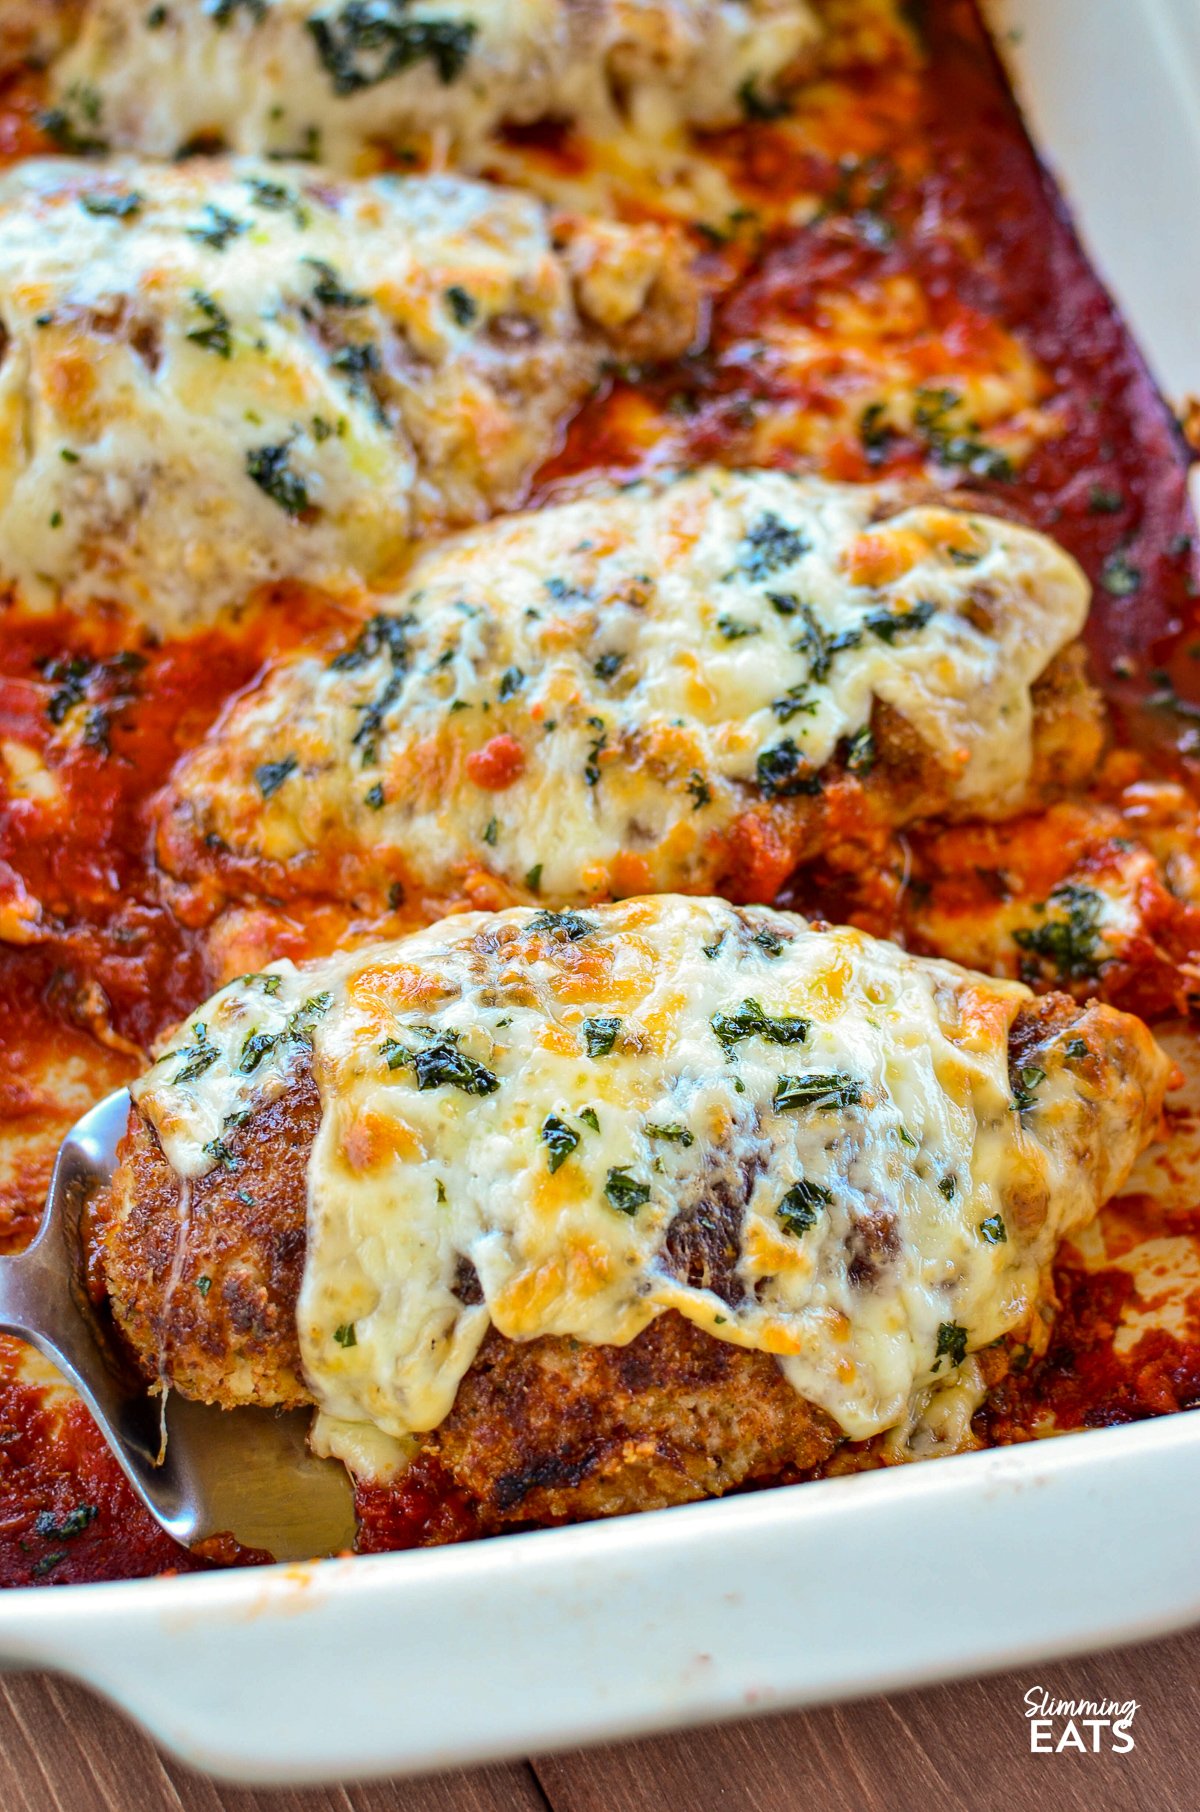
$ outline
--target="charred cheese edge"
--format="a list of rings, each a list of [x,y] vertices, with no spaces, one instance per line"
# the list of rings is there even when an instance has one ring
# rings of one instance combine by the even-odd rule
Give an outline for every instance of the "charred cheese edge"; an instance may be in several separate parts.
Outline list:
[[[513,191],[446,177],[387,177],[343,184],[305,168],[249,161],[165,166],[34,159],[0,177],[0,317],[7,343],[0,379],[0,579],[35,607],[109,598],[168,634],[211,619],[258,586],[287,576],[341,590],[394,580],[414,534],[445,521],[473,521],[518,500],[529,473],[553,446],[562,421],[599,375],[607,339],[636,323],[661,278],[669,244],[659,229],[582,224],[560,249],[541,205]],[[690,338],[688,302],[681,300],[680,332]]]
[[[956,809],[1000,815],[1020,804],[1032,767],[1032,684],[1084,624],[1090,591],[1075,561],[1043,535],[948,507],[912,507],[879,522],[881,491],[777,473],[708,469],[495,522],[425,553],[411,570],[405,591],[335,659],[307,655],[275,671],[183,766],[175,782],[169,835],[255,859],[306,866],[348,851],[364,870],[392,859],[424,888],[447,893],[471,870],[497,877],[518,896],[577,901],[611,894],[713,888],[723,834],[756,798],[787,801],[820,791],[820,772],[839,751],[852,770],[870,770],[872,705],[882,700],[903,717],[943,775]]]
[[[430,143],[477,167],[488,139],[502,125],[565,118],[600,132],[631,118],[644,133],[660,136],[682,125],[725,127],[778,100],[782,79],[805,69],[822,31],[808,0],[608,0],[583,8],[564,0],[376,0],[367,8],[358,0],[176,0],[157,8],[136,0],[89,0],[76,43],[53,68],[53,124],[66,147],[105,145],[166,157],[200,140],[267,157],[307,155],[344,172]]]
[[[1146,1087],[1147,1115],[1103,1113],[1105,1055],[1062,1038],[1012,1083],[1007,1034],[1031,995],[1024,987],[911,956],[852,929],[815,928],[793,915],[668,896],[578,913],[513,911],[452,917],[407,938],[296,968],[287,960],[229,985],[193,1016],[132,1093],[185,1188],[221,1159],[223,1131],[287,1089],[300,1061],[311,1062],[323,1113],[308,1168],[308,1245],[297,1319],[304,1374],[324,1419],[317,1438],[338,1451],[363,1451],[355,1435],[399,1441],[440,1424],[490,1324],[514,1341],[552,1334],[622,1345],[671,1308],[718,1339],[776,1355],[791,1384],[857,1440],[903,1424],[918,1397],[978,1349],[1028,1324],[1055,1248],[1121,1183],[1149,1133],[1170,1066],[1139,1022],[1118,1015]],[[724,1286],[696,1287],[672,1257],[672,1232],[724,1200],[747,1204],[723,1229],[737,1253]],[[464,1305],[458,1291],[463,1260],[477,1275],[483,1301]]]

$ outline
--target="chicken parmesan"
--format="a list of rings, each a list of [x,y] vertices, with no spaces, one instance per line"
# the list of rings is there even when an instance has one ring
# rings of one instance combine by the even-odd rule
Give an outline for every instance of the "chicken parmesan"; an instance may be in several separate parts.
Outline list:
[[[210,1402],[317,1404],[316,1444],[368,1474],[394,1472],[446,1420],[491,1328],[507,1343],[559,1342],[560,1389],[570,1390],[565,1343],[624,1348],[666,1313],[748,1355],[770,1354],[825,1438],[863,1440],[914,1422],[928,1397],[998,1341],[1036,1342],[1049,1265],[1062,1236],[1086,1224],[1156,1130],[1171,1066],[1138,1020],[908,956],[863,934],[715,901],[666,896],[581,912],[522,909],[454,917],[412,936],[299,968],[285,962],[231,984],[189,1018],[134,1089],[130,1134],[93,1232],[117,1320],[150,1376]],[[684,1468],[675,1495],[696,1496]]]
[[[36,1228],[57,1139],[89,1101],[142,1076],[116,1191],[98,1205],[88,1250],[98,1313],[110,1302],[152,1389],[317,1406],[322,1443],[357,1466],[358,1552],[458,1540],[1106,1424],[1200,1405],[1195,1092],[1169,1093],[1162,1142],[1124,1173],[1155,1119],[1164,1073],[1137,1012],[1191,1075],[1199,969],[1200,570],[1184,443],[1031,148],[970,0],[617,7],[519,14],[391,5],[0,3],[0,422],[0,998],[0,1239],[14,1251]],[[137,1504],[81,1406],[13,1341],[0,1341],[0,1583],[57,1583],[198,1567]],[[431,1369],[386,1370],[395,1263],[433,1305]],[[353,91],[335,96],[311,25],[354,26]],[[343,1273],[330,1243],[386,1201],[392,1239],[364,1243]],[[478,26],[461,74],[443,84],[434,21]],[[845,968],[844,1013],[815,984],[819,949]],[[313,1191],[336,1175],[340,1193],[310,1244]],[[618,1255],[646,1289],[620,1310]],[[783,1079],[829,1092],[776,1107]],[[680,927],[711,917],[699,955]]]
[[[23,164],[0,180],[0,581],[36,607],[117,603],[160,634],[194,628],[273,580],[292,578],[342,591],[394,578],[414,536],[518,502],[529,476],[615,351],[647,358],[684,351],[695,331],[695,297],[678,245],[660,228],[550,220],[542,206],[519,193],[445,177],[388,177],[342,184],[308,168],[275,163],[104,164],[51,160]]]
[[[74,41],[51,69],[52,126],[68,148],[129,148],[164,159],[199,143],[270,157],[309,156],[344,172],[436,144],[471,166],[500,126],[570,118],[600,133],[631,117],[646,131],[659,134],[684,124],[717,129],[779,105],[784,87],[807,71],[822,33],[810,0],[602,0],[583,8],[561,0],[183,0],[149,7],[140,0],[80,0]]]
[[[278,666],[182,765],[166,797],[159,854],[171,873],[233,893],[322,894],[358,908],[408,896],[545,898],[561,901],[680,889],[770,899],[794,864],[849,828],[856,800],[894,825],[934,813],[996,817],[1085,778],[1098,754],[1101,724],[1074,642],[1087,614],[1088,586],[1074,562],[1046,538],[992,517],[776,472],[730,472],[714,467],[512,517],[443,543],[415,563],[403,592],[332,657],[307,654]]]

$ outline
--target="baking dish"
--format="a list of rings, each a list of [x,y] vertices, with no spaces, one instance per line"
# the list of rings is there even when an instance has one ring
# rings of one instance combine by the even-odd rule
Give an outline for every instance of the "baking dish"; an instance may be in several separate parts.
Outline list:
[[[1200,1476],[1200,1421],[1189,1415],[906,1469],[776,1490],[734,1500],[439,1551],[0,1597],[0,1653],[7,1665],[63,1668],[106,1692],[192,1765],[245,1780],[309,1780],[422,1769],[874,1691],[1153,1634],[1200,1617],[1199,1547],[1189,1511]],[[1043,145],[1057,166],[1091,245],[1173,401],[1200,387],[1200,353],[1193,332],[1200,274],[1171,230],[1200,165],[1200,119],[1181,71],[1200,73],[1200,34],[1186,0],[1146,4],[1131,41],[1128,10],[1111,0],[1011,0],[992,9]],[[1124,133],[1119,173],[1102,129],[1114,116],[1145,123],[1145,134]],[[1145,1504],[1155,1502],[1154,1541],[1144,1541]],[[1169,244],[1172,287],[1156,275]]]

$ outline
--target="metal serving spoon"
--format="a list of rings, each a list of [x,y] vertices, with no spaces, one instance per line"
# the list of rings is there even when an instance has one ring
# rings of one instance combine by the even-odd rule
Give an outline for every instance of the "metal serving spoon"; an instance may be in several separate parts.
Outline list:
[[[0,1259],[0,1330],[31,1343],[65,1376],[84,1401],[137,1496],[167,1533],[187,1547],[216,1534],[231,1533],[245,1546],[269,1551],[277,1560],[309,1559],[350,1548],[354,1532],[351,1486],[341,1463],[314,1459],[305,1446],[309,1411],[226,1410],[168,1395],[165,1446],[162,1462],[162,1403],[119,1363],[83,1289],[80,1214],[89,1196],[111,1178],[129,1110],[129,1095],[123,1088],[98,1103],[76,1123],[59,1149],[41,1230],[31,1246],[16,1256]]]

